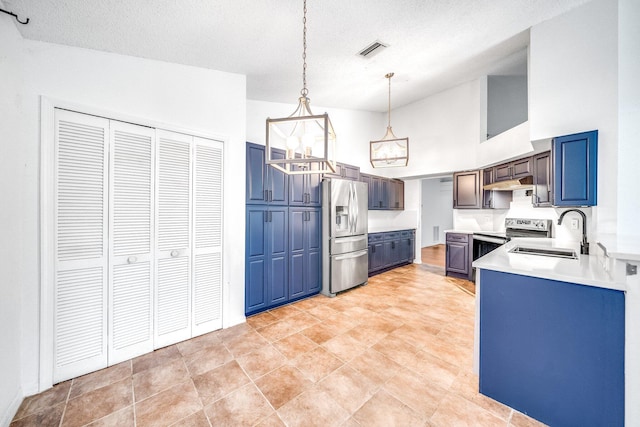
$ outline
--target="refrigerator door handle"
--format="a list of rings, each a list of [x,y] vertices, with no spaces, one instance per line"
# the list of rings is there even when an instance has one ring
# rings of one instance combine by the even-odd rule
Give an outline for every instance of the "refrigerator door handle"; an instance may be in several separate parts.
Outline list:
[[[359,212],[358,197],[356,189],[355,183],[352,183],[353,192],[354,196],[354,212],[353,225],[353,229],[352,233],[354,233],[357,231],[357,227]]]
[[[352,234],[353,232],[353,208],[352,210],[353,202],[353,189],[351,185],[351,183],[349,183],[348,204],[348,225],[349,233]]]
[[[368,248],[357,252],[354,252],[339,256],[334,256],[334,260],[338,261],[347,259],[356,258],[367,254],[368,252]]]

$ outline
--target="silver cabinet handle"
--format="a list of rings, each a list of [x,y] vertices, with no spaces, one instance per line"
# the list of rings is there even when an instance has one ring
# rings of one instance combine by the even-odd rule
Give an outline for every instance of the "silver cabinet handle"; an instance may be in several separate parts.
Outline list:
[[[179,251],[177,250],[172,250],[170,254],[172,258],[173,257],[177,257],[179,253]]]
[[[127,262],[128,264],[132,264],[136,262],[137,262],[137,257],[133,256],[129,256],[131,257],[128,257]]]

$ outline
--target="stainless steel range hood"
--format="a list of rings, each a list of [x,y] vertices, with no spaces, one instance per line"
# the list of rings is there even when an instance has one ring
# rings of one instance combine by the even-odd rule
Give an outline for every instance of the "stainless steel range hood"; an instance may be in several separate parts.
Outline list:
[[[518,179],[508,180],[497,182],[483,186],[483,190],[509,191],[518,190],[529,190],[533,188],[533,176],[528,176]]]

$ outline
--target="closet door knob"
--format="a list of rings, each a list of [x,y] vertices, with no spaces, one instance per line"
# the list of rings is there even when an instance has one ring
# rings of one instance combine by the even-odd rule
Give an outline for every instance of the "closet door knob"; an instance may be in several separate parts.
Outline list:
[[[172,250],[170,254],[172,258],[173,257],[177,257],[179,253],[178,250]]]
[[[128,264],[132,264],[136,262],[137,262],[137,257],[133,256],[129,256],[131,257],[128,257],[127,262]]]

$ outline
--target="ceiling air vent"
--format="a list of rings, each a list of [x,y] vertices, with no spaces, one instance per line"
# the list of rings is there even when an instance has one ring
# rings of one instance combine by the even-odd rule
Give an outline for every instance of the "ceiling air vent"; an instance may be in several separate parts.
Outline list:
[[[360,51],[358,54],[359,55],[366,58],[369,58],[377,54],[389,46],[379,41],[375,41]]]

